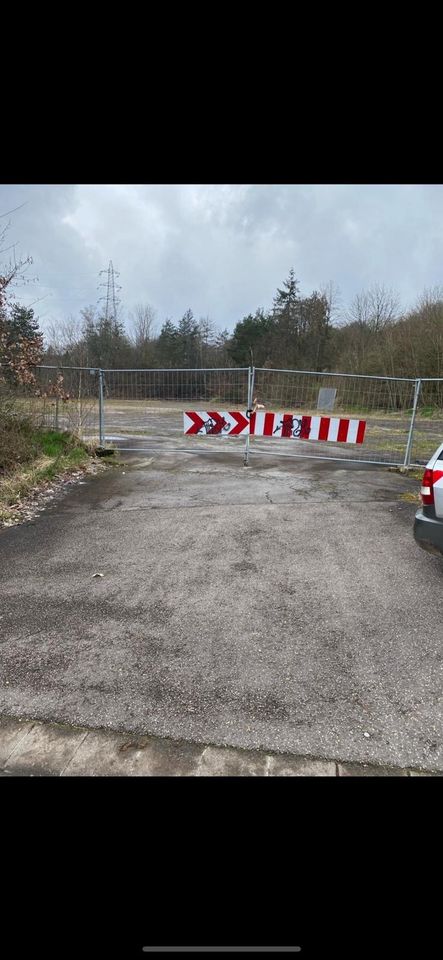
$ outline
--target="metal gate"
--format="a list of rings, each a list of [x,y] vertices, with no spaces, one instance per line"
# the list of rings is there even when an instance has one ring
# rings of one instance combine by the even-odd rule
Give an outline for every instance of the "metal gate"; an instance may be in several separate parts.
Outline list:
[[[443,379],[399,378],[264,368],[236,368],[121,370],[41,366],[36,369],[36,385],[23,391],[20,402],[41,424],[55,429],[70,430],[85,438],[97,438],[100,444],[113,443],[124,451],[189,452],[233,450],[243,454],[245,462],[255,455],[298,457],[402,466],[423,466],[443,439]],[[322,441],[268,437],[189,437],[183,435],[183,412],[187,410],[250,410],[255,399],[269,412],[291,412],[302,415],[359,418],[366,422],[365,442],[361,445]],[[54,390],[59,375],[63,378],[63,391]]]
[[[264,438],[251,438],[251,449],[266,453],[275,452],[275,443],[279,443],[279,453],[293,456],[380,464],[407,465],[411,463],[412,440],[420,392],[420,380],[410,379],[261,368],[253,368],[252,393],[269,410],[289,410],[311,416],[324,416],[363,419],[366,424],[364,443],[360,445],[349,445],[345,443],[313,441],[299,441],[288,449],[287,441],[277,441]],[[439,426],[443,427],[443,411],[439,410],[441,418]]]
[[[251,377],[250,368],[212,368],[186,369],[101,370],[103,400],[102,441],[117,443],[122,451],[146,451],[177,452],[181,450],[196,452],[200,449],[205,449],[207,445],[199,439],[199,448],[190,438],[183,435],[183,412],[187,409],[247,409]],[[218,440],[237,449],[240,442],[234,438],[224,437]],[[209,448],[214,452],[213,439],[209,438]]]

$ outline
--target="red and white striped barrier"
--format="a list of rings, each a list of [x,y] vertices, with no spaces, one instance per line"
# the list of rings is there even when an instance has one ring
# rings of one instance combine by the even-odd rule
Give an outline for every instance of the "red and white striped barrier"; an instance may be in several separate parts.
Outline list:
[[[184,433],[197,435],[246,435],[321,441],[359,444],[363,443],[366,425],[366,421],[346,418],[298,415],[291,413],[252,412],[249,418],[240,412],[189,411],[184,413]]]
[[[250,435],[260,436],[293,438],[298,439],[360,444],[363,442],[366,425],[366,421],[353,419],[322,416],[314,416],[298,415],[290,413],[277,413],[257,412],[250,415]]]

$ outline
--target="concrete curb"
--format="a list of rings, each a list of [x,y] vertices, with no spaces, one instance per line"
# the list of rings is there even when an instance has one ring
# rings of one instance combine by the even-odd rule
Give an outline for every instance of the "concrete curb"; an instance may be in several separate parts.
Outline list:
[[[17,719],[0,716],[0,776],[213,776],[306,776],[310,777],[359,776],[442,776],[443,773],[332,761],[224,747],[197,744],[148,736],[139,736],[54,723],[43,723],[26,719]]]

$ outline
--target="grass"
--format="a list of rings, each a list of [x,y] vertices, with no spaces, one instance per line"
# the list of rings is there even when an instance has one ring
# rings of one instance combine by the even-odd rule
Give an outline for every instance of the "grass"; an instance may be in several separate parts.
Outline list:
[[[420,407],[419,405],[417,412],[417,418],[422,417],[428,419],[442,419],[442,408],[434,406],[426,406]]]
[[[0,467],[0,521],[8,520],[16,514],[20,502],[32,492],[44,487],[60,475],[66,474],[87,464],[91,458],[93,448],[70,433],[58,433],[52,430],[38,430],[25,418],[14,417],[13,430],[3,429],[1,435],[3,441],[2,452],[2,463]],[[5,445],[9,433],[11,441],[9,447]],[[5,420],[1,422],[4,429]]]
[[[421,499],[419,492],[404,492],[400,494],[399,500],[400,499],[407,502],[411,502],[420,503]]]
[[[424,467],[418,468],[408,468],[407,476],[411,479],[419,481],[421,483],[423,477]]]

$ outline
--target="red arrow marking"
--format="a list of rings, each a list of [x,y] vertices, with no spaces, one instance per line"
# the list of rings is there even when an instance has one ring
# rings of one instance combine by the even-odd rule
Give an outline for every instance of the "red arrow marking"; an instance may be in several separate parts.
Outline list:
[[[243,429],[249,425],[250,421],[240,412],[229,412],[230,416],[237,421],[236,425],[230,430],[230,435],[235,435],[241,433]],[[253,416],[255,415],[251,415],[251,421]],[[254,420],[255,423],[255,416]]]
[[[222,429],[226,424],[225,418],[217,412],[212,412],[208,411],[208,417],[215,421],[215,425],[208,431],[208,435],[212,435],[221,433]]]
[[[186,434],[197,434],[204,425],[204,420],[195,412],[191,412],[185,411],[186,416],[190,418],[193,422],[192,426],[186,430]]]

